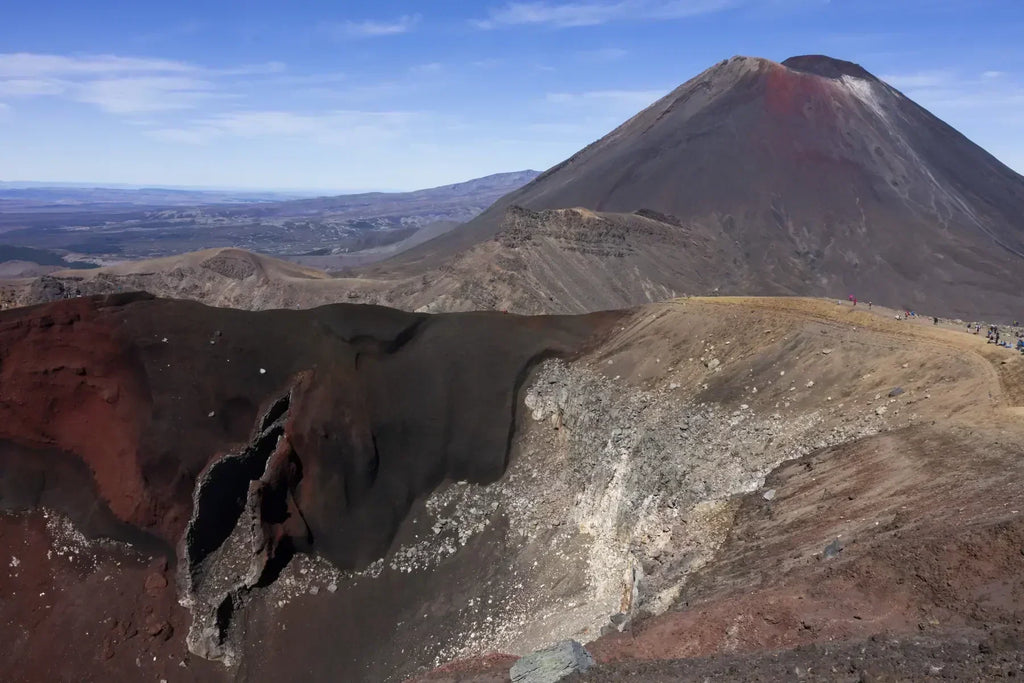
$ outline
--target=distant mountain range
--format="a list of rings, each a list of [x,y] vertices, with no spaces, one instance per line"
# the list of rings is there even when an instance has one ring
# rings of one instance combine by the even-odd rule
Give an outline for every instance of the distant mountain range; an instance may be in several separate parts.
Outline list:
[[[282,201],[310,196],[315,193],[264,191],[236,191],[183,188],[99,186],[84,184],[53,184],[38,182],[18,182],[0,181],[0,208],[7,212],[15,208],[30,209],[51,209],[63,207],[92,208],[101,210],[123,207],[184,206]]]
[[[423,241],[472,218],[502,196],[537,177],[535,170],[493,175],[461,183],[405,193],[376,193],[282,200],[280,195],[151,189],[40,187],[14,188],[0,186],[0,244],[78,253],[102,261],[156,257],[213,247],[238,247],[280,255],[316,257],[317,265],[329,267],[333,264],[324,256],[339,255],[402,241],[429,226]]]

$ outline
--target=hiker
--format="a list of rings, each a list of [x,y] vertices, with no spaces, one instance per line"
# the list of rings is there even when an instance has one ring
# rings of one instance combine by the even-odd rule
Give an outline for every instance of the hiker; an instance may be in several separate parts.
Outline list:
[[[938,325],[939,321],[938,317],[933,316],[933,325]]]

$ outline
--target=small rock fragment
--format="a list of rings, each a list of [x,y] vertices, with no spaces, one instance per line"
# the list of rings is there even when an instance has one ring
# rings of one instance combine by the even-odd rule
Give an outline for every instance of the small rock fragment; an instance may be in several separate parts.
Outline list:
[[[824,560],[831,559],[837,556],[839,552],[843,549],[838,537],[825,546],[823,553]]]
[[[774,488],[768,490],[764,492],[763,496],[764,500],[769,501],[773,500],[776,496],[777,492]]]

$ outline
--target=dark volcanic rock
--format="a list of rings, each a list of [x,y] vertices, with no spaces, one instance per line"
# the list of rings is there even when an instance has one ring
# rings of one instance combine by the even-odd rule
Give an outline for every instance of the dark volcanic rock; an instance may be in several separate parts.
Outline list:
[[[314,553],[343,569],[361,569],[384,554],[413,503],[446,479],[486,483],[501,477],[506,467],[518,389],[534,362],[549,355],[574,355],[592,334],[617,318],[616,313],[579,318],[523,318],[495,313],[431,316],[375,307],[340,304],[306,311],[242,312],[138,295],[78,299],[0,313],[0,508],[10,511],[46,508],[61,512],[89,537],[115,539],[178,564],[179,591],[195,617],[188,643],[194,653],[234,663],[237,652],[229,638],[249,590],[270,584],[295,551]],[[176,629],[165,617],[144,625],[150,635],[169,638]],[[155,592],[164,576],[144,579],[146,593]],[[34,663],[21,661],[21,670],[33,670]]]

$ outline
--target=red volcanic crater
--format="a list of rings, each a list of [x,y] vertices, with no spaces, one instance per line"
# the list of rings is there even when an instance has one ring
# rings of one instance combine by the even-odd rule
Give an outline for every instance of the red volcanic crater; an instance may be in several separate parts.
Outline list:
[[[383,555],[414,501],[448,478],[489,483],[505,472],[518,388],[532,364],[547,356],[574,354],[618,315],[529,318],[490,313],[431,316],[369,306],[336,305],[305,311],[242,312],[136,294],[79,299],[0,313],[0,504],[7,511],[49,510],[65,515],[87,538],[118,540],[165,563],[159,582],[177,584],[178,599],[191,607],[193,619],[186,638],[190,651],[231,664],[236,651],[235,620],[252,590],[271,584],[295,552],[315,553],[342,568],[359,569]]]

